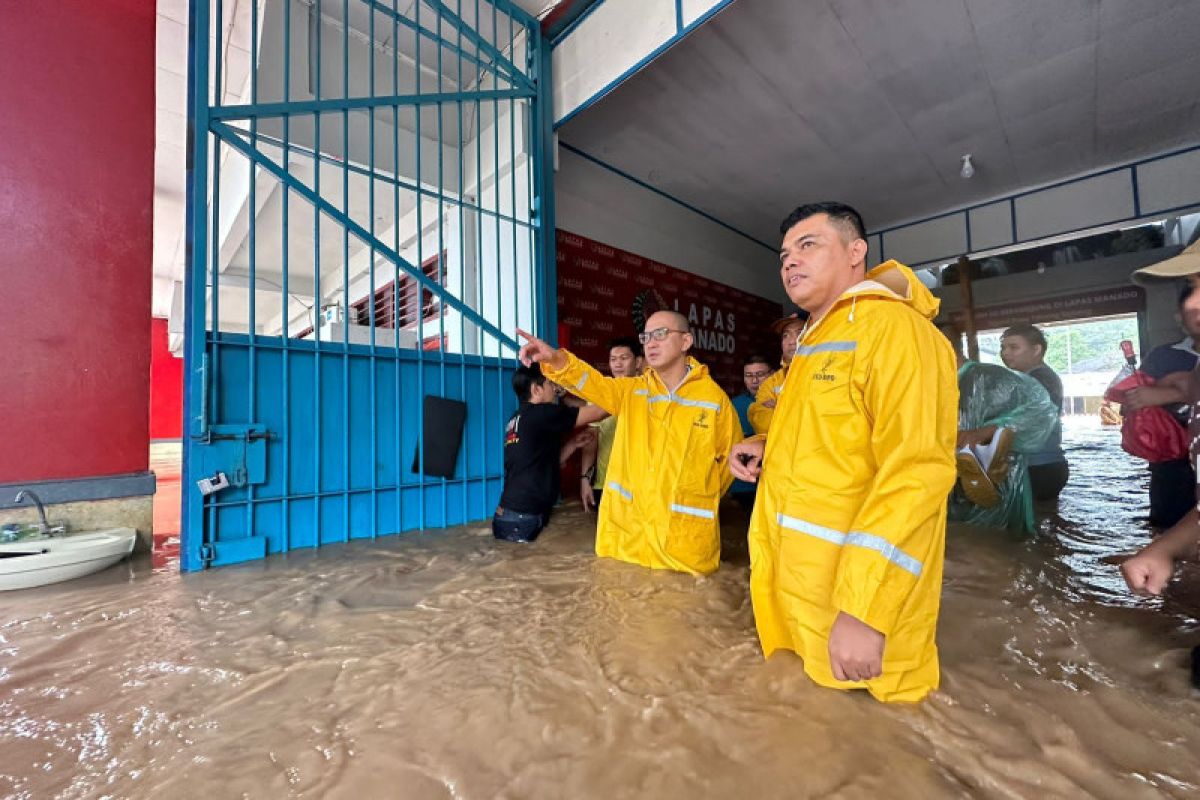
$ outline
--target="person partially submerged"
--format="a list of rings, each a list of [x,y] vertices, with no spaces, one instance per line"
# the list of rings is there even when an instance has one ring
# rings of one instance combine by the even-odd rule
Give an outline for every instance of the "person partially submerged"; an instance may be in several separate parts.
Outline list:
[[[549,377],[618,418],[597,525],[596,554],[644,566],[705,575],[718,569],[720,553],[719,500],[733,479],[725,463],[730,447],[742,438],[736,412],[724,391],[709,376],[707,368],[687,354],[694,342],[687,319],[674,311],[658,311],[649,318],[640,336],[649,368],[637,377],[609,378],[565,350],[557,349],[521,330],[517,333],[527,341],[518,354],[523,364],[540,363]]]

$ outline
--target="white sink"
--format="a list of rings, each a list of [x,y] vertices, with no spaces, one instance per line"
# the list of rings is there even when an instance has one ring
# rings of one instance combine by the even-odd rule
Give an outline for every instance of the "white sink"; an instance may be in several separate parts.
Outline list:
[[[57,537],[43,537],[0,544],[0,591],[28,588],[74,579],[107,568],[132,553],[137,536],[134,528],[114,528],[105,530],[84,532]]]

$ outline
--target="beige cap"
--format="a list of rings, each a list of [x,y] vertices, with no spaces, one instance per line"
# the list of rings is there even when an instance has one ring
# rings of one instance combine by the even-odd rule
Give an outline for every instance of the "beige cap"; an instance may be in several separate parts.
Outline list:
[[[1200,239],[1175,256],[1152,265],[1135,271],[1132,276],[1134,281],[1138,283],[1143,283],[1148,279],[1166,279],[1186,277],[1200,273]]]

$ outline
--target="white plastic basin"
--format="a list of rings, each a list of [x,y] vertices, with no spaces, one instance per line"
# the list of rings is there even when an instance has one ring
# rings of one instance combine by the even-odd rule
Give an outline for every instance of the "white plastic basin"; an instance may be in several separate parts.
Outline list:
[[[70,580],[102,570],[120,561],[132,552],[137,538],[136,530],[132,528],[116,528],[98,531],[82,532],[61,537],[44,537],[0,544],[0,591],[28,588]]]

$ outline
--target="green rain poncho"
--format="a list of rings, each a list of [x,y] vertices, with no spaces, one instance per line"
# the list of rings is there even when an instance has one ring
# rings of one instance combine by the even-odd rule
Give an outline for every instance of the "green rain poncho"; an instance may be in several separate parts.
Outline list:
[[[1035,531],[1031,486],[1028,474],[1027,455],[1040,450],[1059,418],[1059,412],[1043,386],[1031,377],[1000,366],[967,361],[959,370],[959,430],[968,430],[994,425],[1012,430],[1014,437],[1009,458],[1008,476],[998,487],[1001,499],[996,506],[984,508],[971,503],[957,484],[951,496],[948,515],[949,520],[984,526],[1004,527],[1015,533],[1027,536]]]

